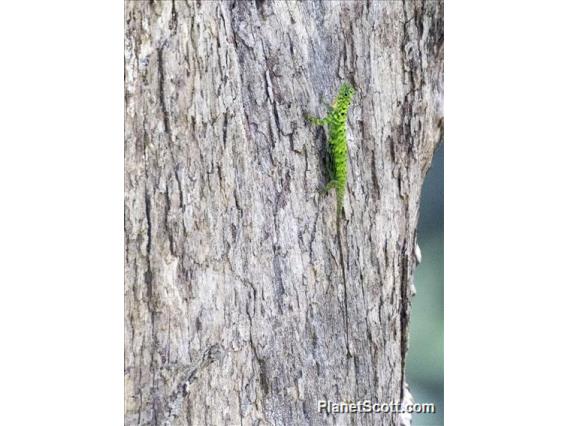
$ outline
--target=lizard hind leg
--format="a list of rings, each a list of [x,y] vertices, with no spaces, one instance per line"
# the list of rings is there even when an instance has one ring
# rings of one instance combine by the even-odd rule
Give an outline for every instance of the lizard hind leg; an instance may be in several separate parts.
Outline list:
[[[321,194],[326,194],[328,193],[330,189],[334,188],[338,188],[337,187],[338,182],[335,180],[331,180],[331,181],[327,183],[324,187],[320,188],[318,192]]]

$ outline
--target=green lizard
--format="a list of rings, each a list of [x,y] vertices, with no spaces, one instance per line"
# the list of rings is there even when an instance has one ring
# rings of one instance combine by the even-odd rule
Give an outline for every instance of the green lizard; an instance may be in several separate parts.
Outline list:
[[[347,180],[348,170],[347,118],[348,109],[355,91],[353,87],[347,83],[343,83],[340,88],[337,96],[328,111],[328,114],[322,119],[311,116],[306,117],[310,122],[321,126],[326,125],[329,132],[329,141],[332,163],[332,175],[330,181],[319,191],[326,194],[331,188],[335,188],[337,209],[336,212],[336,222],[339,251],[339,258],[342,273],[344,292],[344,312],[346,339],[346,348],[348,357],[352,356],[349,345],[349,327],[347,303],[347,283],[341,239],[340,226]]]
[[[330,180],[320,192],[327,193],[331,188],[335,188],[336,193],[337,213],[337,230],[339,233],[340,222],[343,206],[343,201],[346,190],[347,177],[348,171],[348,156],[347,133],[346,125],[347,121],[347,113],[353,96],[355,92],[353,87],[347,83],[343,83],[340,88],[338,94],[330,108],[327,115],[322,119],[307,115],[307,119],[314,124],[322,126],[326,124],[329,132],[329,140],[332,162],[332,175]]]

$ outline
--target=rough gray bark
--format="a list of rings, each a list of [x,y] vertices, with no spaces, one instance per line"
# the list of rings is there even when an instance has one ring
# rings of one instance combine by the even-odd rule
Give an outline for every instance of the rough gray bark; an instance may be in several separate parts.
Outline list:
[[[276,424],[399,424],[396,414],[335,415],[318,413],[317,400],[390,402],[400,400],[404,389],[404,362],[421,184],[442,135],[443,7],[440,2],[334,1],[296,2],[272,1],[125,1],[125,424],[195,425]],[[316,190],[325,183],[325,134],[304,121],[304,113],[323,115],[342,81],[352,81],[357,91],[349,117],[350,169],[342,234],[343,266],[336,235],[334,193],[319,198]]]

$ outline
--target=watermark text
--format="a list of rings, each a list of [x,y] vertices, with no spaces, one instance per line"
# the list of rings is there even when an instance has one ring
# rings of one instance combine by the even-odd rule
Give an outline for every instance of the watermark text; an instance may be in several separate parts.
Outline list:
[[[435,403],[425,403],[403,404],[399,402],[382,403],[369,400],[342,402],[334,402],[326,400],[318,400],[318,412],[320,413],[325,412],[329,414],[346,413],[436,413]]]

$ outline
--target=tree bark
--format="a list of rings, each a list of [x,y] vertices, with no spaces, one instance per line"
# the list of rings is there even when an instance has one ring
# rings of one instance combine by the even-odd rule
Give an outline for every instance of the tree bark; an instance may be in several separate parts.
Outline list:
[[[441,2],[325,1],[289,2],[269,0],[243,1],[125,1],[125,425],[373,424],[394,425],[402,422],[397,414],[329,414],[318,412],[318,400],[397,402],[404,397],[404,370],[420,193],[423,179],[442,135],[443,7]],[[324,116],[342,81],[350,81],[357,90],[349,116],[349,175],[340,243],[335,226],[335,195],[319,196],[316,191],[326,182],[326,134],[303,120],[306,113]]]

